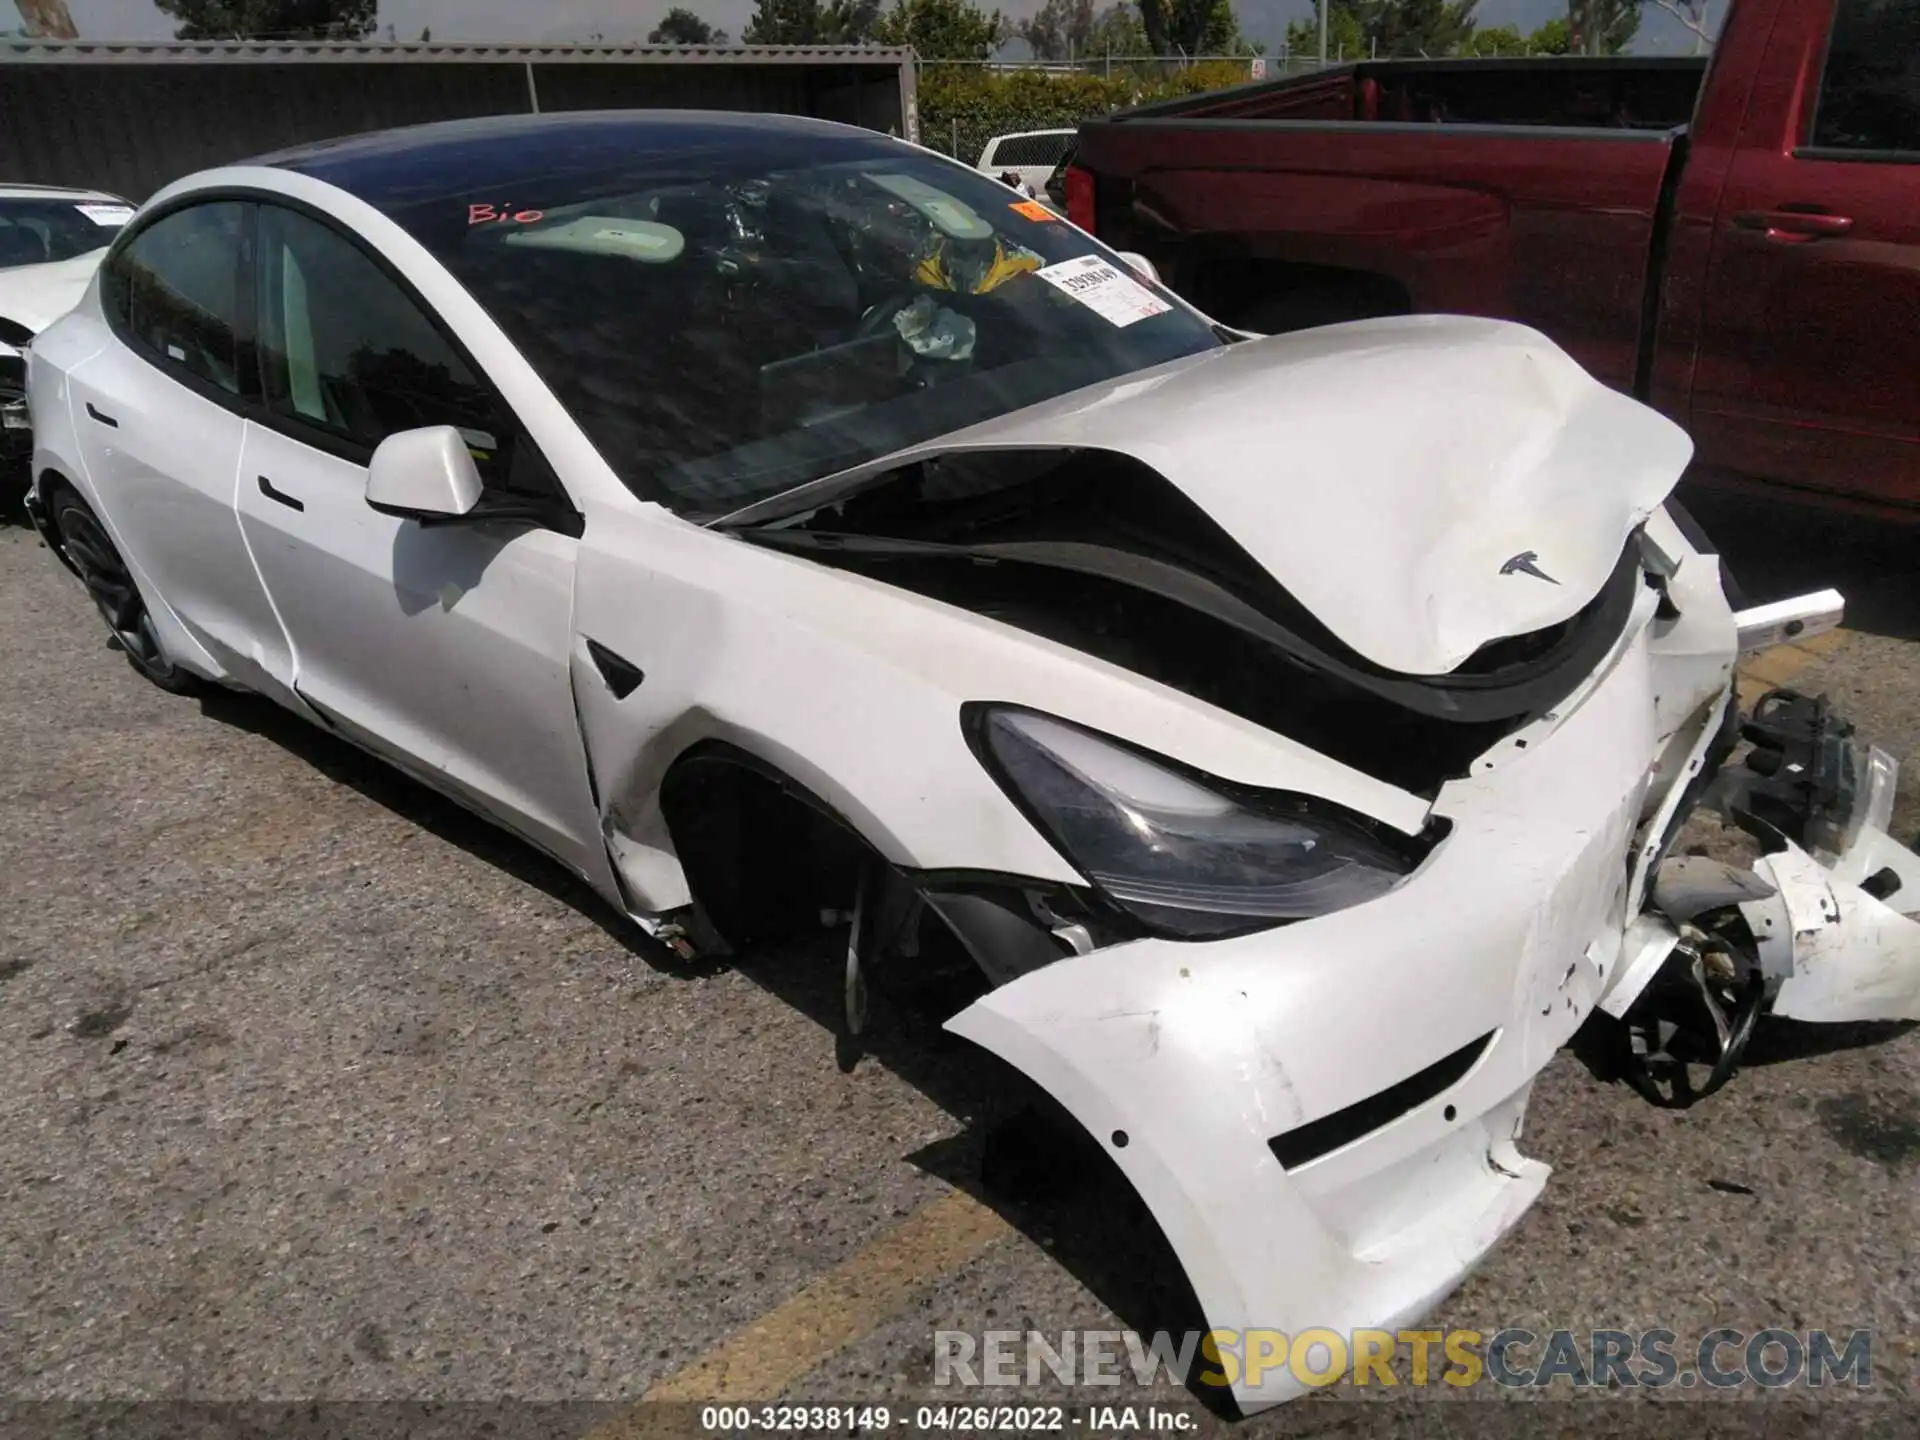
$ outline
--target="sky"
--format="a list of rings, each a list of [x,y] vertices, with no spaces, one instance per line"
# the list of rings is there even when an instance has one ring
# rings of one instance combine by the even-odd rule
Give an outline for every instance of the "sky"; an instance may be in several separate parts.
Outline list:
[[[435,40],[514,42],[585,40],[597,32],[610,41],[641,41],[673,0],[459,0],[381,0],[380,22],[392,25],[398,38],[413,39],[429,27]],[[81,37],[93,40],[147,40],[172,38],[174,23],[148,0],[67,0]],[[1276,54],[1288,23],[1313,13],[1313,0],[1236,0],[1244,31]],[[1481,0],[1476,14],[1481,26],[1511,24],[1526,32],[1565,12],[1565,0]],[[1649,3],[1635,49],[1643,53],[1689,52],[1693,41],[1684,29]],[[753,0],[679,0],[737,37],[752,12]],[[988,0],[1017,18],[1034,12],[1041,0]],[[9,0],[0,0],[0,28],[12,28]]]

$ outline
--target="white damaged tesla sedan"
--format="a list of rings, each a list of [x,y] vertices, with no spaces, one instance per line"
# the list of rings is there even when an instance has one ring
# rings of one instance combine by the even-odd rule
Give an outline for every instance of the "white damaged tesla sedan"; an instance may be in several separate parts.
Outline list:
[[[1723,1084],[1767,1014],[1821,1022],[1920,1016],[1920,860],[1887,836],[1895,767],[1817,701],[1779,692],[1743,721],[1732,688],[1739,651],[1838,623],[1831,592],[1735,614],[1706,543],[1668,500],[1691,449],[1674,424],[1596,382],[1539,333],[1490,320],[1417,316],[1259,339],[1217,326],[1061,218],[960,165],[867,131],[793,118],[655,112],[481,120],[353,138],[190,177],[153,198],[117,240],[88,296],[31,347],[35,522],[86,585],[134,667],[169,689],[214,683],[258,692],[401,767],[541,848],[681,954],[722,953],[845,922],[847,1028],[866,1024],[867,983],[957,964],[969,986],[945,1025],[1023,1072],[1101,1144],[1154,1212],[1213,1326],[1347,1329],[1407,1322],[1435,1304],[1513,1227],[1548,1179],[1521,1144],[1531,1082],[1581,1026],[1613,1027],[1628,1080],[1676,1104]],[[1667,854],[1681,823],[1709,804],[1758,838],[1751,865]],[[1296,1381],[1279,1366],[1236,1392],[1246,1409],[1288,1398]]]

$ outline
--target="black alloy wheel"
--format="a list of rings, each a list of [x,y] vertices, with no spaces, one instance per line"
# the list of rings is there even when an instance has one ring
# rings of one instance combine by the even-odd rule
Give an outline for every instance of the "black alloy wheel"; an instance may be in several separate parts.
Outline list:
[[[63,548],[106,623],[113,640],[135,670],[157,686],[172,693],[188,693],[196,687],[197,678],[170,662],[162,649],[150,615],[129,570],[98,519],[77,495],[62,487],[52,504],[52,519]]]

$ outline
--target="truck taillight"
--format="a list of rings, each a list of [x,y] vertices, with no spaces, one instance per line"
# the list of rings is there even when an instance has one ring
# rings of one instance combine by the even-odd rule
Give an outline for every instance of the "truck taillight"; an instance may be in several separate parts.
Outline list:
[[[1094,232],[1096,223],[1095,186],[1093,173],[1075,166],[1069,166],[1065,172],[1064,179],[1068,218],[1071,222],[1090,233]]]

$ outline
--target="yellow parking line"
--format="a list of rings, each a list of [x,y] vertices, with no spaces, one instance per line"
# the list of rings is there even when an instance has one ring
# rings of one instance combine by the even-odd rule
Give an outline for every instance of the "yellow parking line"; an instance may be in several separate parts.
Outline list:
[[[944,1274],[957,1269],[1012,1231],[998,1213],[956,1190],[927,1205],[701,1357],[651,1386],[639,1403],[666,1401],[725,1401],[770,1400],[829,1357],[870,1331]],[[591,1434],[590,1440],[608,1440],[638,1432],[640,1416],[632,1409]]]
[[[1739,668],[1736,684],[1738,697],[1743,707],[1751,706],[1767,690],[1788,685],[1800,673],[1818,661],[1829,658],[1843,648],[1850,638],[1850,633],[1842,628],[1768,648],[1749,657]]]

